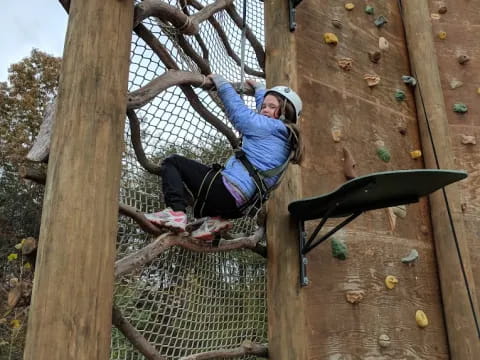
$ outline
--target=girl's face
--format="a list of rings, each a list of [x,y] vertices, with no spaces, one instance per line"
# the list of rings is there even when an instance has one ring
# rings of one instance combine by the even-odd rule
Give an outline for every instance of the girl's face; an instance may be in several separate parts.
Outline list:
[[[265,96],[263,103],[261,107],[260,114],[273,118],[278,119],[280,115],[280,103],[278,99],[272,95],[268,94],[270,95]]]

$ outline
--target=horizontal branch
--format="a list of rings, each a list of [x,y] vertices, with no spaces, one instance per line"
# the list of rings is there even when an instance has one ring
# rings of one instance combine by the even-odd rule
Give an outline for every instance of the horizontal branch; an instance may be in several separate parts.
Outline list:
[[[130,206],[123,204],[119,204],[119,214],[129,217],[137,223],[141,229],[150,234],[157,236],[166,233],[162,229],[156,226],[152,223],[145,217],[144,213]]]
[[[149,360],[166,360],[166,358],[160,355],[156,350],[130,323],[122,314],[120,310],[114,306],[112,310],[112,322],[121,333],[130,341],[133,346]]]
[[[209,253],[218,252],[222,252],[237,249],[250,249],[256,252],[258,248],[257,245],[264,235],[264,228],[259,228],[254,235],[248,237],[244,237],[232,240],[220,242],[218,246],[215,247],[182,234],[165,233],[156,238],[154,241],[136,252],[116,261],[115,268],[115,277],[119,277],[136,269],[139,267],[149,263],[162,253],[171,247],[175,246],[179,246],[186,249],[197,252],[205,252]]]
[[[128,96],[127,109],[136,109],[140,108],[151,101],[162,92],[172,86],[189,85],[202,88],[203,89],[211,89],[214,85],[211,79],[208,78],[204,75],[187,71],[175,70],[169,70],[144,86],[132,92]]]
[[[25,166],[21,166],[18,171],[19,172],[19,176],[24,179],[33,181],[38,184],[43,185],[47,184],[46,183],[46,172],[42,169],[38,169],[30,168]]]
[[[232,349],[225,349],[213,351],[205,352],[197,354],[182,357],[178,360],[208,360],[215,359],[234,358],[246,355],[254,355],[263,357],[268,358],[268,347],[264,344],[260,344],[254,343],[250,341],[244,341],[240,347]]]
[[[215,13],[233,4],[233,0],[217,0],[213,3],[207,6],[200,11],[191,16],[189,16],[176,7],[168,4],[160,0],[145,0],[135,5],[134,22],[134,28],[140,24],[145,19],[151,16],[154,16],[165,22],[169,22],[180,32],[187,35],[191,35],[198,34],[199,30],[199,24],[207,19]]]

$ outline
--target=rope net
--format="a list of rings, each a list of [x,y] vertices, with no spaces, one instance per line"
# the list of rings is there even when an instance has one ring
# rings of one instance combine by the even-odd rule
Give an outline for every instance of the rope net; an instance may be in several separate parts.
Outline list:
[[[150,344],[166,359],[175,359],[192,354],[215,350],[235,348],[247,340],[257,343],[266,343],[265,259],[249,250],[240,250],[212,253],[198,253],[175,247],[166,251],[149,263],[117,279],[114,302],[123,315]],[[134,110],[140,122],[141,145],[149,162],[158,165],[168,154],[177,153],[207,164],[223,163],[232,152],[232,148],[225,135],[199,115],[185,95],[180,86],[172,86],[163,91],[148,103]],[[209,64],[212,73],[222,74],[230,82],[240,82],[241,68],[229,54],[223,41],[211,21],[200,22],[198,36],[183,36],[171,25],[151,16],[141,23],[161,43],[180,70],[199,74],[201,70],[196,62],[185,51],[186,43]],[[125,146],[120,196],[120,202],[145,213],[158,211],[164,207],[159,176],[146,171],[137,160],[131,139],[131,129],[125,131]],[[132,39],[129,93],[141,88],[171,69],[141,37],[134,33]],[[153,237],[144,232],[128,217],[120,216],[117,244],[117,260],[133,253],[153,241]],[[228,43],[235,54],[241,54],[242,31],[225,9],[212,15],[228,37]],[[143,357],[115,326],[112,333],[111,359],[143,359]],[[263,2],[247,2],[247,22],[258,41],[263,45]],[[238,135],[230,126],[214,92],[191,87],[203,106]],[[262,73],[252,45],[245,41],[245,66]],[[254,220],[244,218],[236,221],[232,233],[250,235],[254,228]],[[190,5],[179,4],[171,0],[172,5],[192,15],[213,1],[209,0]],[[243,3],[237,0],[234,5],[240,15]],[[245,102],[254,108],[253,98],[245,96]],[[255,359],[251,355],[242,359]],[[256,78],[247,74],[248,78]]]

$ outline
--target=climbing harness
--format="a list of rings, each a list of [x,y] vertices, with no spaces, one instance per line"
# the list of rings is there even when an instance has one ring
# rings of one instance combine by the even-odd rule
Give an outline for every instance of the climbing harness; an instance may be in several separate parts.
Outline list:
[[[206,201],[208,198],[212,185],[217,177],[221,172],[224,167],[218,164],[213,164],[211,169],[207,173],[204,177],[201,184],[193,206],[194,214],[195,217],[198,218],[204,217],[203,212]]]
[[[455,243],[457,255],[459,259],[461,269],[468,297],[478,336],[480,339],[480,326],[473,301],[472,292],[468,280],[460,248],[450,206],[446,192],[444,188],[442,188],[443,197],[445,202],[449,221]],[[431,128],[424,101],[420,82],[415,72],[411,75],[417,80],[417,86],[424,115],[432,149],[432,150],[437,168],[440,169],[440,166]],[[403,27],[405,32],[404,18],[402,0],[398,0],[398,4],[399,8]]]

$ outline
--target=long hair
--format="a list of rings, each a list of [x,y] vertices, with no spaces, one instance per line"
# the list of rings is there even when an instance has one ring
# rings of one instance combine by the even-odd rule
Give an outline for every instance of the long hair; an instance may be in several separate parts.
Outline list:
[[[280,107],[280,118],[284,123],[290,131],[290,141],[294,154],[291,160],[293,164],[301,164],[303,159],[304,149],[304,145],[299,127],[296,123],[296,112],[294,106],[288,100],[276,93],[272,92],[268,94],[275,97],[279,101]]]

